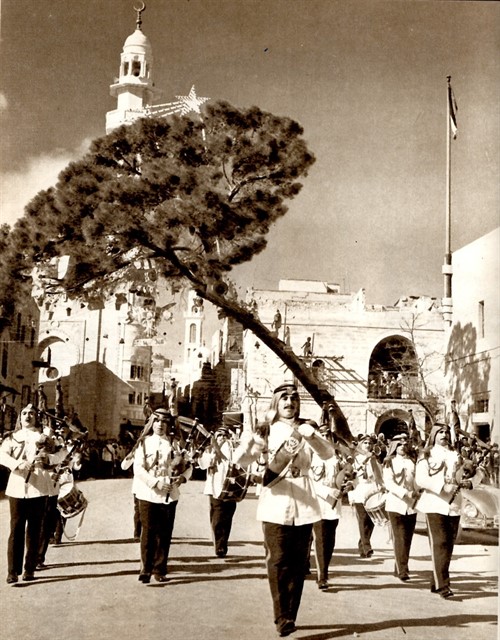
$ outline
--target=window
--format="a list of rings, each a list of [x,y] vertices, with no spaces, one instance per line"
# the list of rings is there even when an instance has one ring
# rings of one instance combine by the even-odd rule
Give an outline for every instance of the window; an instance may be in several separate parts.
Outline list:
[[[131,405],[135,404],[135,393],[130,393],[129,396],[129,404]]]
[[[189,328],[189,342],[191,343],[195,343],[196,341],[196,324],[194,323],[192,323]]]
[[[142,380],[144,377],[144,367],[139,365],[131,365],[130,370],[130,379],[133,380]]]
[[[479,337],[484,339],[485,335],[485,325],[484,327],[485,319],[485,305],[484,301],[480,301],[478,307],[478,325]]]
[[[487,413],[489,410],[489,398],[485,395],[475,398],[474,403],[474,412],[477,413]]]
[[[141,65],[140,61],[134,60],[132,63],[132,75],[136,77],[139,77],[140,75]]]
[[[129,64],[128,62],[124,62],[123,69],[123,75],[128,75],[129,71]]]

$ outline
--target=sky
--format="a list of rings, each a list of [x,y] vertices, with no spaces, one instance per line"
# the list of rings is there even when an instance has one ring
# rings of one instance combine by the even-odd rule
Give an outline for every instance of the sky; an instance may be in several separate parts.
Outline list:
[[[196,85],[197,94],[243,107],[253,106],[298,120],[316,160],[298,197],[291,202],[288,214],[271,229],[267,250],[233,272],[239,288],[277,288],[280,278],[312,279],[341,284],[341,291],[365,290],[370,304],[392,304],[403,295],[443,296],[441,267],[445,250],[447,114],[446,76],[450,75],[458,107],[458,136],[451,144],[451,246],[454,251],[499,226],[499,85],[500,3],[429,0],[146,0],[142,28],[153,48],[156,103],[170,102]],[[1,0],[0,27],[0,221],[13,224],[33,195],[55,183],[58,172],[86,149],[89,141],[104,134],[106,112],[116,107],[108,89],[118,75],[122,44],[135,28],[135,0]]]

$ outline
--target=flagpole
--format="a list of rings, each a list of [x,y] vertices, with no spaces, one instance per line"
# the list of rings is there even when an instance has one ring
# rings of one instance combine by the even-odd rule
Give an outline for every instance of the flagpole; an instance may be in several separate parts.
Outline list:
[[[443,304],[444,318],[450,325],[452,319],[451,315],[452,311],[452,265],[451,242],[451,129],[450,106],[451,76],[447,76],[446,101],[447,105],[446,112],[447,131],[446,142],[446,205],[445,228],[445,250],[444,263],[442,269],[444,277],[444,291]]]

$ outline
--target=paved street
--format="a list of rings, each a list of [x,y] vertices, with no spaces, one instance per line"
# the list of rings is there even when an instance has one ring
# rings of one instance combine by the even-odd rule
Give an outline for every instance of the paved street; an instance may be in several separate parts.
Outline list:
[[[208,499],[202,495],[202,481],[191,481],[185,486],[177,512],[168,583],[143,585],[138,582],[139,546],[132,541],[132,500],[129,479],[84,481],[80,486],[89,500],[89,506],[77,541],[50,548],[47,556],[48,569],[37,574],[37,581],[10,586],[2,582],[0,613],[2,640],[54,640],[60,637],[82,640],[113,638],[140,640],[263,640],[276,638],[272,617],[271,600],[264,568],[261,528],[255,520],[256,499],[251,495],[237,507],[228,558],[219,560],[213,553],[208,522]],[[331,577],[336,589],[326,593],[319,592],[312,577],[306,583],[297,622],[299,630],[290,637],[311,640],[358,637],[369,640],[447,640],[492,640],[497,638],[497,605],[498,547],[488,538],[481,544],[461,544],[456,547],[452,569],[452,586],[458,597],[446,602],[428,590],[430,559],[427,537],[418,534],[413,542],[410,583],[402,584],[392,576],[393,563],[386,527],[376,528],[373,539],[375,555],[371,560],[361,560],[355,551],[357,540],[355,519],[350,507],[345,507],[339,527]],[[8,502],[3,498],[0,502],[0,575],[3,582],[6,575],[6,540],[8,532]]]

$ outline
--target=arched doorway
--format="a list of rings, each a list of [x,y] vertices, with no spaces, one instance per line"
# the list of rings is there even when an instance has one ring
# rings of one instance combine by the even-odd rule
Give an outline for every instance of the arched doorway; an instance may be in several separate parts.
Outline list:
[[[378,418],[375,427],[375,432],[377,435],[382,434],[385,436],[386,442],[390,440],[396,435],[400,433],[409,433],[409,424],[410,416],[409,412],[399,409],[393,409],[393,410],[386,412]]]
[[[372,352],[369,363],[368,386],[368,398],[373,399],[394,399],[411,398],[418,389],[418,363],[415,348],[412,342],[403,336],[394,335],[381,340],[375,347]]]

